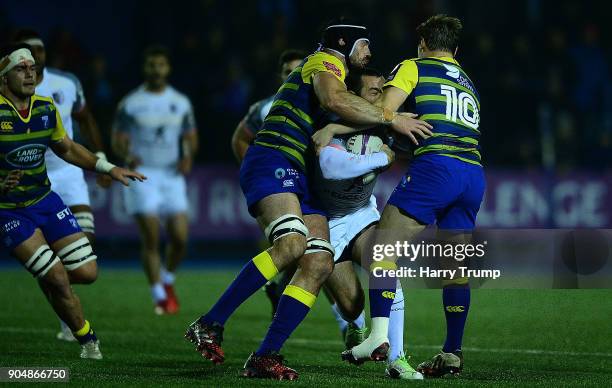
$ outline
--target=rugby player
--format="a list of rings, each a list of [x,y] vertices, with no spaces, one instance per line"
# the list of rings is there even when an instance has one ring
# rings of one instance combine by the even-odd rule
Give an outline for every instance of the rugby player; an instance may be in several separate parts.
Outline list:
[[[247,113],[237,126],[232,136],[231,145],[234,155],[241,164],[247,150],[255,138],[256,133],[260,130],[264,120],[270,109],[275,95],[272,95],[251,105]],[[272,304],[272,316],[276,311],[277,305],[284,289],[289,282],[297,267],[293,266],[286,269],[275,279],[268,282],[265,286],[265,291]],[[278,68],[278,75],[281,83],[285,81],[291,72],[298,67],[306,56],[306,53],[295,49],[289,49],[280,54]]]
[[[90,146],[96,151],[96,156],[106,160],[106,156],[103,150],[103,145],[97,125],[85,101],[84,93],[80,82],[73,74],[50,68],[46,66],[46,52],[44,44],[38,33],[32,30],[23,29],[17,32],[14,39],[16,43],[23,43],[28,44],[36,63],[37,80],[36,89],[36,95],[52,98],[60,114],[65,129],[69,138],[74,138],[73,120],[77,122],[79,130]],[[94,218],[90,204],[89,192],[82,169],[64,161],[51,150],[47,150],[45,157],[47,172],[52,188],[69,208],[92,245],[94,241],[95,230],[94,225]],[[76,341],[68,325],[60,320],[60,332],[56,334],[57,339],[68,341]],[[76,276],[69,270],[68,272],[71,284],[82,284],[87,283],[87,279],[82,279]],[[104,175],[99,173],[98,182],[107,188],[109,183],[106,179],[111,179]]]
[[[319,149],[319,167],[315,182],[315,190],[329,216],[330,238],[335,251],[334,260],[336,265],[325,286],[336,302],[336,308],[349,322],[346,328],[346,345],[348,349],[362,342],[365,337],[365,327],[363,322],[364,294],[352,263],[361,264],[362,253],[380,217],[373,192],[376,180],[369,178],[392,163],[395,155],[385,144],[381,151],[368,155],[357,155],[347,151],[347,136],[333,138],[329,145]],[[423,379],[422,375],[414,370],[403,353],[404,301],[401,285],[398,281],[390,316],[389,331],[390,352],[385,373],[392,378],[409,379]],[[347,88],[373,104],[381,97],[384,78],[376,69],[366,68],[362,70],[352,70],[346,80]],[[357,343],[350,344],[352,336]],[[375,130],[368,133],[376,135]],[[385,134],[378,133],[381,137]]]
[[[89,241],[82,231],[75,217],[59,196],[53,192],[46,171],[44,152],[50,148],[65,161],[87,170],[106,174],[126,185],[129,179],[142,181],[146,178],[138,173],[117,167],[93,154],[84,147],[72,141],[62,125],[60,114],[52,99],[35,95],[36,76],[35,61],[27,44],[8,46],[0,52],[0,163],[0,237],[5,248],[22,263],[27,270],[38,280],[41,288],[55,312],[69,327],[81,346],[81,358],[102,359],[99,342],[90,324],[84,317],[80,302],[70,285],[70,280],[67,270],[74,276],[93,282],[97,276],[96,256]]]
[[[132,169],[138,166],[149,178],[145,184],[125,187],[124,198],[127,212],[134,217],[139,227],[141,242],[141,256],[146,276],[149,283],[154,304],[154,311],[157,315],[178,313],[179,303],[174,290],[175,272],[186,251],[188,235],[188,202],[185,177],[191,170],[198,143],[198,137],[192,105],[188,98],[168,84],[168,77],[171,71],[169,53],[164,47],[150,47],[144,51],[143,61],[144,84],[129,93],[119,104],[113,127],[113,149]],[[161,263],[160,246],[160,221],[164,218],[168,237],[165,268]]]
[[[256,102],[250,106],[248,112],[236,127],[232,136],[231,145],[234,155],[240,164],[243,160],[248,148],[254,140],[257,132],[261,129],[264,120],[270,110],[275,94]],[[278,65],[278,76],[281,82],[284,82],[292,71],[301,64],[307,53],[293,49],[289,49],[282,52],[279,58]]]
[[[324,212],[314,198],[308,185],[307,166],[309,158],[314,158],[311,137],[321,118],[328,112],[336,113],[340,118],[356,125],[374,126],[384,124],[405,134],[414,133],[425,138],[430,134],[427,123],[416,119],[410,114],[398,114],[373,105],[363,99],[348,92],[344,80],[349,62],[356,67],[365,67],[370,57],[368,33],[366,27],[343,22],[329,25],[324,31],[320,50],[307,57],[290,75],[279,89],[261,130],[257,134],[253,146],[249,147],[241,167],[240,180],[250,213],[256,218],[272,246],[249,261],[211,309],[191,324],[185,335],[202,355],[216,363],[222,363],[225,357],[221,344],[224,324],[237,307],[277,274],[297,260],[299,268],[281,296],[275,316],[259,349],[248,358],[243,371],[243,376],[293,380],[298,377],[297,372],[286,366],[279,352],[286,340],[305,317],[312,306],[321,287],[333,269],[333,248],[329,242],[329,231]]]
[[[455,59],[462,25],[459,19],[443,15],[435,15],[416,28],[419,37],[418,58],[403,61],[394,69],[386,83],[382,98],[382,107],[394,111],[404,105],[433,126],[434,135],[421,143],[414,153],[414,158],[407,172],[393,192],[384,210],[377,230],[384,232],[381,243],[393,243],[393,239],[385,240],[394,235],[410,241],[428,225],[437,223],[439,236],[444,240],[460,243],[468,243],[484,193],[485,181],[479,149],[479,115],[480,103],[478,94],[473,83]],[[438,377],[448,373],[459,374],[463,367],[461,344],[470,302],[468,278],[443,279],[443,303],[447,328],[446,339],[441,352],[428,361],[419,365],[417,369],[426,376]],[[375,287],[374,268],[396,268],[396,256],[390,256],[372,264],[370,276],[370,300],[372,327],[370,335],[363,343],[343,353],[343,358],[351,362],[383,359],[387,356],[389,315],[392,302],[387,293],[394,291],[394,280],[388,278]],[[452,258],[449,262],[441,265],[458,265]]]

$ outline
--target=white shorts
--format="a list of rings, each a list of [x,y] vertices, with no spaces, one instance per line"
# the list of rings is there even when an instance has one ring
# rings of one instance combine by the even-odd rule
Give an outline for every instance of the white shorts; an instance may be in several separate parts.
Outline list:
[[[79,168],[70,164],[65,163],[65,165],[59,168],[53,168],[48,170],[47,173],[51,183],[51,189],[58,194],[65,204],[69,207],[77,205],[85,205],[90,206],[90,199],[87,185],[85,181],[83,171]]]
[[[130,187],[124,187],[124,200],[127,212],[131,215],[135,215],[139,214],[146,215],[166,216],[181,213],[186,213],[188,209],[188,203],[186,189],[186,182],[183,175],[172,169],[166,169],[146,167],[139,167],[136,169],[148,178],[143,182],[130,182]]]
[[[368,205],[340,218],[336,218],[329,220],[330,235],[331,243],[335,249],[334,262],[337,262],[341,257],[344,250],[348,247],[352,240],[364,230],[368,226],[376,222],[380,219],[380,215],[377,209],[376,200],[374,196],[372,196]]]

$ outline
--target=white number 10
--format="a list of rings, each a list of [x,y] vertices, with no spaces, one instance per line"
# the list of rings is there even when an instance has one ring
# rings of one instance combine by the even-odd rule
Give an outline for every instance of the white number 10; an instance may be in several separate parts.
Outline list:
[[[477,129],[479,124],[479,113],[476,102],[472,96],[466,92],[462,92],[457,95],[457,89],[454,87],[446,85],[441,85],[441,94],[446,96],[446,119],[455,122],[459,119],[462,123],[471,128]],[[469,111],[471,106],[472,112]]]

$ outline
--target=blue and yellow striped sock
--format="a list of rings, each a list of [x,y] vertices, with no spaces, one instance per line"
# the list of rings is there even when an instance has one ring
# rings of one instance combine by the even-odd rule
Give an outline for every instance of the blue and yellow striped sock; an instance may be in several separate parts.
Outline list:
[[[209,325],[216,321],[223,326],[231,314],[247,299],[264,285],[269,280],[273,278],[278,274],[278,270],[268,252],[264,251],[255,257],[244,266],[238,275],[211,309],[208,313],[202,316],[201,320]]]
[[[466,278],[466,283],[462,284],[454,284],[446,285],[443,289],[443,301],[447,330],[446,339],[443,348],[443,352],[455,352],[461,349],[463,335],[470,304],[470,289]]]
[[[373,262],[370,267],[369,283],[370,311],[371,318],[381,317],[388,318],[390,314],[392,304],[395,296],[396,285],[397,279],[387,276],[383,277],[378,277],[374,274],[380,274],[380,270],[375,272],[376,269],[384,269],[395,270],[397,267],[395,263],[387,261],[381,261],[377,262]]]
[[[85,320],[84,326],[80,329],[74,332],[73,333],[74,336],[78,341],[81,345],[87,343],[91,341],[97,341],[97,338],[89,322],[90,321]]]
[[[276,313],[272,322],[264,339],[256,353],[259,356],[275,352],[279,352],[285,342],[306,316],[316,301],[317,296],[299,287],[292,285],[288,285],[280,299]]]

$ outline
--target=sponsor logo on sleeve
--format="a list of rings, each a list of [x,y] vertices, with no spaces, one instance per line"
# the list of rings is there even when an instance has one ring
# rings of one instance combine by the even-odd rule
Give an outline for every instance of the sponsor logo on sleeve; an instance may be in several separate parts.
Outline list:
[[[341,71],[335,64],[325,61],[322,61],[323,64],[328,71],[333,72],[336,76],[340,77],[342,76],[342,72]]]

